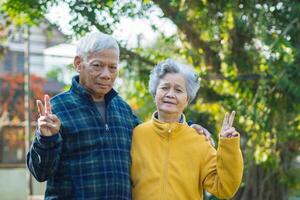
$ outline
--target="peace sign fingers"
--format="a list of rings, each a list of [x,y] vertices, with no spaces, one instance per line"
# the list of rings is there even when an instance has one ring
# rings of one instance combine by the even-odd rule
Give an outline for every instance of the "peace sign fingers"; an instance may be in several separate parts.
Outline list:
[[[229,113],[226,113],[224,118],[222,126],[221,133],[220,135],[223,137],[227,137],[231,136],[235,133],[235,129],[232,127],[235,116],[235,111],[232,111],[229,117]]]
[[[51,108],[50,99],[49,95],[44,95],[44,105],[43,103],[40,99],[36,101],[39,115],[38,122],[38,128],[40,132],[43,136],[50,136],[58,133],[59,129],[60,129],[61,123],[58,117],[54,114],[52,114]]]
[[[49,115],[47,114],[52,114],[51,108],[50,99],[49,95],[45,94],[47,95],[44,95],[44,106],[41,100],[38,100],[36,101],[39,115],[42,116]]]

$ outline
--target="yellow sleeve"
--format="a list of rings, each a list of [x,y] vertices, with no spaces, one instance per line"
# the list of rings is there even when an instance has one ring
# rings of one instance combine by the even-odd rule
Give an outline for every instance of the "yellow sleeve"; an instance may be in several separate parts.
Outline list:
[[[201,168],[201,183],[205,190],[219,198],[230,198],[234,196],[240,185],[242,179],[243,169],[243,161],[242,154],[240,148],[240,136],[232,138],[220,138],[219,145],[217,151],[213,148],[209,148],[207,152],[206,157],[203,162]]]

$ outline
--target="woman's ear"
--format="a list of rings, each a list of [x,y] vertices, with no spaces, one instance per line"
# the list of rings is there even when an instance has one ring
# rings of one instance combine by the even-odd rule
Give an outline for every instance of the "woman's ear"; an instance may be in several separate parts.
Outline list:
[[[79,73],[80,73],[80,71],[82,68],[82,62],[83,62],[81,58],[79,56],[75,56],[73,65],[74,65],[75,70]]]
[[[187,95],[186,105],[185,103],[185,108],[190,104],[189,99],[190,99]]]

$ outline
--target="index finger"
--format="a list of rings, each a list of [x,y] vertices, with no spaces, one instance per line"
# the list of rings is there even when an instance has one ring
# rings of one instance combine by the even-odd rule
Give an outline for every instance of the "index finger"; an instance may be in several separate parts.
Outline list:
[[[228,128],[228,121],[229,115],[227,111],[223,120],[222,130],[226,130],[224,129]]]
[[[50,100],[49,95],[46,94],[44,97],[45,109],[45,114],[52,114]]]
[[[235,117],[235,111],[232,111],[229,119],[229,128],[231,128]]]
[[[37,107],[39,115],[40,116],[44,116],[45,114],[43,105],[41,101],[40,100],[36,100]]]

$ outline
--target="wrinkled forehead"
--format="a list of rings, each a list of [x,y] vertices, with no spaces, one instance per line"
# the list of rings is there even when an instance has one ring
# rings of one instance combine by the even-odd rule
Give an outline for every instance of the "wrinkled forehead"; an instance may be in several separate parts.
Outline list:
[[[105,49],[100,51],[94,52],[92,52],[88,54],[85,60],[89,62],[96,61],[102,62],[106,62],[118,64],[119,62],[119,52],[115,49]]]
[[[159,85],[164,85],[162,84],[168,85],[166,84],[177,86],[186,87],[186,82],[185,77],[184,75],[180,73],[176,73],[172,72],[173,73],[167,73],[159,79]]]

